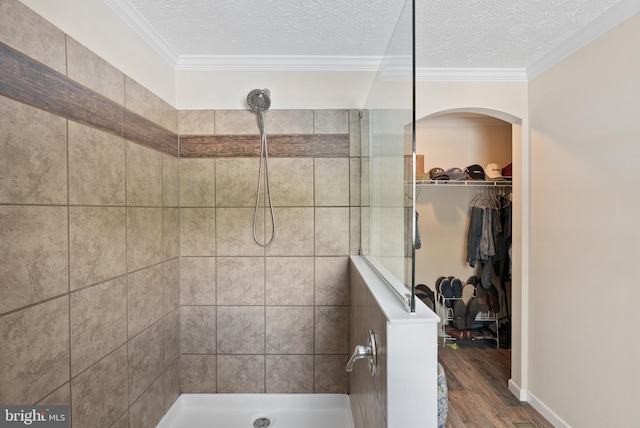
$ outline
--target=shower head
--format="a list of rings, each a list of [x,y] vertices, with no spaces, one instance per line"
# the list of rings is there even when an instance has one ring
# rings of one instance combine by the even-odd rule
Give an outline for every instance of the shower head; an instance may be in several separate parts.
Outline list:
[[[264,111],[268,110],[271,104],[270,93],[269,89],[255,89],[250,91],[247,97],[247,103],[249,107],[253,110]]]

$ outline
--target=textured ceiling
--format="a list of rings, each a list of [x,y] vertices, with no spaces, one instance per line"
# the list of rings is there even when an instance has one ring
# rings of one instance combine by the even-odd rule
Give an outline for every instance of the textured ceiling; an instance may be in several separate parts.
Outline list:
[[[137,31],[174,58],[190,56],[208,57],[227,56],[274,56],[380,57],[384,54],[406,1],[398,0],[103,0],[121,15]],[[526,68],[543,57],[618,3],[627,0],[416,0],[418,66],[433,68]]]

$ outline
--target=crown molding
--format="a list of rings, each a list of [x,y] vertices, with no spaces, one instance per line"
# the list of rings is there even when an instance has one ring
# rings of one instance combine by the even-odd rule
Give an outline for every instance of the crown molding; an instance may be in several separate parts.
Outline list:
[[[376,72],[382,70],[381,79],[386,80],[406,80],[411,77],[411,72],[403,67],[385,69],[382,56],[314,56],[292,55],[254,55],[250,56],[238,55],[178,55],[127,0],[101,0],[173,68],[180,71],[197,70],[246,70],[301,71],[367,71]],[[531,80],[640,11],[640,0],[623,0],[547,54],[526,68],[437,68],[417,67],[415,80],[423,82],[525,82]]]
[[[587,45],[640,11],[640,1],[636,0],[623,0],[617,4],[594,20],[594,21],[573,35],[563,43],[559,45],[543,57],[526,68],[528,80],[533,79],[560,62],[583,47]]]
[[[119,17],[155,51],[170,65],[175,69],[178,62],[178,56],[175,52],[148,22],[139,13],[127,0],[103,0],[104,3],[113,10],[115,14]]]
[[[175,66],[175,70],[271,70],[290,71],[294,70],[319,71],[378,71],[383,58],[379,56],[322,56],[298,55],[180,55]]]
[[[416,81],[467,82],[505,82],[510,81],[523,82],[527,81],[527,74],[525,68],[422,68],[418,67],[416,71]]]

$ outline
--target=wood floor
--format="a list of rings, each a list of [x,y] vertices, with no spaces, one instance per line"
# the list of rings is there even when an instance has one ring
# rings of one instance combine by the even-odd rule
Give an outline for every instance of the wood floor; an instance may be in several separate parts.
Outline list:
[[[445,369],[448,389],[449,407],[446,428],[472,427],[485,428],[491,427],[528,428],[554,428],[536,410],[527,403],[521,402],[508,390],[507,382],[510,377],[510,366],[511,350],[495,348],[495,341],[480,340],[476,341],[459,340],[457,349],[447,346],[439,346],[439,360]]]

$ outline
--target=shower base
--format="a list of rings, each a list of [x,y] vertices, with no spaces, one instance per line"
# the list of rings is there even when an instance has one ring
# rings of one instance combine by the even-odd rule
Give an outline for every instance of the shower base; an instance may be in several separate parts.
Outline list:
[[[353,424],[348,395],[344,394],[182,394],[155,428],[264,428],[353,428]]]

